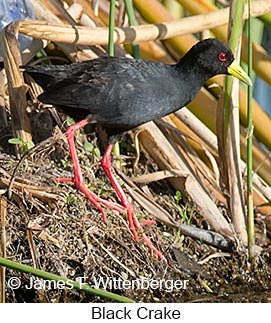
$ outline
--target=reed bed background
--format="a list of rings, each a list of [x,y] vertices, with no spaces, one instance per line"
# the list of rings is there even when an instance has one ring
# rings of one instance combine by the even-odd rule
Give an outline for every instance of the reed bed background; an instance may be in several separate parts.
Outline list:
[[[255,20],[269,29],[271,20],[271,0],[252,1],[250,5],[250,30],[244,31],[249,12],[247,1],[163,1],[151,0],[117,1],[114,7],[109,34],[110,2],[105,0],[96,1],[32,0],[37,20],[14,22],[3,31],[1,40],[5,69],[1,76],[0,126],[3,131],[0,154],[2,160],[0,181],[1,189],[1,265],[16,269],[22,280],[27,280],[27,272],[42,278],[55,279],[50,274],[75,280],[77,276],[88,276],[90,283],[94,276],[105,275],[125,278],[154,277],[178,279],[188,277],[192,281],[190,291],[176,291],[170,294],[163,290],[147,292],[127,290],[116,293],[137,301],[185,301],[200,298],[211,300],[209,294],[214,293],[224,299],[221,291],[230,280],[236,286],[226,292],[239,293],[242,288],[249,293],[250,289],[264,290],[270,288],[270,274],[271,182],[271,136],[271,118],[253,98],[251,90],[235,81],[218,76],[209,81],[194,100],[186,107],[162,120],[148,123],[129,133],[120,144],[120,153],[115,156],[119,178],[136,206],[137,215],[155,219],[158,225],[144,228],[167,257],[167,265],[160,263],[142,243],[133,242],[121,216],[111,213],[111,223],[106,227],[99,223],[99,216],[76,190],[66,185],[57,188],[52,179],[72,171],[63,132],[70,120],[57,113],[54,108],[41,106],[36,99],[41,89],[30,80],[24,80],[19,67],[24,64],[50,63],[55,64],[92,59],[98,56],[110,54],[174,63],[194,44],[201,38],[216,37],[230,44],[236,55],[248,69],[271,86],[271,58],[260,44],[262,35],[258,35],[258,42],[250,40]],[[116,199],[98,167],[100,155],[95,136],[88,137],[82,133],[76,139],[85,176],[93,190],[110,199]],[[1,267],[1,299],[11,301],[100,301],[100,297],[115,298],[110,294],[93,296],[73,291],[46,291],[30,294],[21,289],[15,292],[5,291],[5,281],[15,272]],[[19,51],[16,36],[18,32],[33,37],[30,49],[21,55]],[[29,267],[16,267],[16,263],[5,262],[6,257]],[[247,173],[248,155],[253,169]],[[231,101],[223,100],[225,90]]]

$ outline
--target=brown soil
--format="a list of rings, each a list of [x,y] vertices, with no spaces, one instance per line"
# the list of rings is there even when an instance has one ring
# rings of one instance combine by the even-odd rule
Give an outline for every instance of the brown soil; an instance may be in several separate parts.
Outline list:
[[[74,280],[79,277],[86,277],[84,281],[92,285],[95,280],[102,278],[133,280],[142,278],[167,281],[168,285],[161,288],[110,288],[106,290],[143,302],[246,302],[250,301],[261,302],[270,301],[270,276],[271,272],[270,245],[258,223],[259,243],[264,250],[256,263],[249,263],[245,254],[240,253],[227,254],[192,239],[158,222],[156,225],[144,225],[144,231],[151,239],[156,247],[165,255],[167,262],[159,261],[156,257],[142,241],[138,243],[133,239],[124,214],[119,214],[107,209],[108,221],[107,225],[103,224],[99,213],[78,190],[69,184],[56,185],[54,177],[72,176],[72,168],[64,135],[55,129],[54,121],[49,112],[32,117],[32,126],[36,145],[33,151],[29,152],[20,164],[14,156],[13,147],[6,142],[10,136],[10,129],[3,129],[0,145],[1,171],[1,179],[9,181],[16,167],[14,184],[10,187],[10,198],[6,189],[0,191],[7,198],[6,233],[5,249],[7,258],[28,265]],[[70,289],[27,289],[30,279],[30,275],[6,269],[6,281],[13,276],[19,277],[23,283],[19,289],[6,289],[6,302],[99,302],[107,300]],[[103,173],[99,164],[100,158],[84,149],[83,144],[86,136],[82,134],[77,136],[78,153],[84,176],[91,190],[105,198],[117,202],[115,193]],[[171,213],[173,217],[182,221],[174,200],[175,193],[165,180],[148,186],[152,198]],[[133,164],[135,154],[128,135],[122,143],[122,171],[129,176],[134,175]],[[156,167],[148,157],[141,152],[138,173],[154,171]],[[188,279],[187,289],[176,288],[171,292],[169,283]],[[192,223],[199,227],[206,226],[200,215],[193,212]],[[142,208],[133,201],[136,213],[139,218],[150,218]],[[88,140],[95,141],[95,135]],[[188,205],[189,211],[193,205]]]

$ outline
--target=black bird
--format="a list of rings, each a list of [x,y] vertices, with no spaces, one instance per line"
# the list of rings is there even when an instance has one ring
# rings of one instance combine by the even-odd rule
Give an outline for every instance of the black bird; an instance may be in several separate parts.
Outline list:
[[[104,223],[106,221],[106,216],[101,204],[121,212],[127,210],[129,225],[135,239],[138,240],[138,232],[143,230],[135,215],[133,208],[113,174],[111,164],[111,154],[113,145],[125,132],[149,121],[158,119],[175,111],[189,103],[197,94],[208,78],[220,74],[231,74],[247,84],[252,85],[250,78],[236,62],[230,49],[223,43],[216,39],[206,39],[193,46],[175,66],[156,62],[114,57],[103,57],[92,60],[63,65],[24,66],[24,72],[32,76],[37,83],[45,90],[38,98],[41,102],[54,105],[80,121],[71,126],[67,130],[67,137],[74,169],[74,178],[69,179],[63,178],[59,181],[73,182],[75,186],[83,192],[89,200],[102,214]],[[102,159],[101,164],[105,172],[116,192],[122,205],[103,200],[87,189],[84,183],[74,143],[74,136],[76,131],[93,121],[101,125],[108,135],[108,145]],[[162,254],[154,247],[146,235],[143,232],[141,236],[160,258],[164,258]]]

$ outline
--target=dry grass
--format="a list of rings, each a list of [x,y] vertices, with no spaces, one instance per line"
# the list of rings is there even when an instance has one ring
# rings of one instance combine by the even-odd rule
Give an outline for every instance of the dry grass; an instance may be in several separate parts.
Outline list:
[[[268,297],[264,291],[270,289],[270,242],[268,238],[270,207],[270,186],[266,184],[265,179],[255,174],[254,196],[256,208],[256,244],[262,248],[262,253],[255,263],[249,263],[244,249],[235,236],[226,202],[227,193],[219,183],[219,160],[215,135],[199,119],[190,115],[188,122],[177,114],[164,119],[167,123],[149,124],[126,136],[121,143],[121,171],[116,170],[119,175],[119,180],[132,201],[138,218],[157,220],[156,225],[143,225],[144,231],[151,239],[156,247],[165,255],[167,262],[160,262],[144,243],[134,241],[124,215],[106,209],[109,224],[103,225],[99,212],[70,184],[56,185],[53,178],[73,175],[64,132],[64,116],[45,106],[38,104],[36,99],[40,89],[30,82],[26,97],[26,88],[18,67],[22,63],[13,40],[6,39],[6,48],[12,49],[5,57],[7,77],[1,76],[1,105],[4,98],[6,117],[12,121],[6,124],[1,116],[0,159],[1,241],[0,256],[72,279],[85,276],[90,284],[101,277],[131,279],[146,278],[172,280],[189,279],[188,289],[169,292],[165,289],[125,289],[112,291],[142,302],[160,301],[165,302],[200,301],[266,301]],[[96,135],[79,133],[76,143],[84,177],[92,191],[106,199],[117,202],[115,194],[99,166],[100,157],[83,149],[86,138],[98,147]],[[23,287],[16,290],[1,290],[1,300],[8,302],[96,302],[102,299],[71,290],[28,290]],[[72,44],[54,43],[43,43],[35,41],[30,54],[23,56],[23,63],[28,62],[43,47],[49,57],[57,56],[68,61],[87,59],[105,53],[105,49],[99,46],[89,48]],[[180,224],[189,221],[198,228],[223,234],[235,243],[235,249],[227,253],[184,235],[178,229]],[[175,37],[170,51],[159,42],[149,42],[142,45],[143,56],[173,62],[181,38]],[[59,12],[47,1],[33,1],[39,18],[49,22],[49,28],[53,28],[52,23],[65,23],[68,29],[70,22],[66,10]],[[37,145],[20,159],[13,146],[8,144],[8,138],[19,137],[26,141],[33,139]],[[209,108],[217,108],[217,97],[204,89],[195,101],[199,108],[206,107],[206,116]],[[94,19],[101,26],[107,14],[108,2],[102,1],[99,17],[95,17],[89,6],[84,7],[83,14]],[[0,274],[2,285],[12,276],[21,277],[23,285],[29,282],[29,275],[2,268]],[[182,191],[183,200],[176,206],[175,190]],[[260,161],[264,167],[267,153],[256,145],[256,150],[264,155]],[[182,40],[184,49],[190,42],[192,34]],[[125,54],[124,47],[116,48],[118,56]],[[227,297],[228,294],[237,294],[239,298]],[[78,1],[79,5],[85,5],[86,1]],[[136,1],[137,7],[140,11],[140,1]],[[138,20],[142,22],[142,17],[137,13]],[[216,114],[210,110],[211,119]],[[9,82],[9,92],[7,88],[7,78]],[[13,117],[22,114],[23,118]],[[260,137],[254,140],[261,142]]]
[[[167,264],[160,261],[150,251],[141,240],[138,244],[132,237],[125,216],[108,210],[108,225],[103,225],[100,215],[76,189],[70,185],[55,186],[53,179],[62,175],[72,176],[72,170],[65,141],[56,134],[44,142],[36,145],[35,152],[29,154],[17,169],[15,180],[11,188],[12,195],[7,204],[5,249],[7,258],[72,279],[79,277],[87,277],[87,281],[93,284],[95,279],[102,277],[129,279],[136,279],[140,277],[171,280],[189,279],[189,288],[185,290],[175,290],[172,294],[165,290],[113,290],[113,291],[142,302],[159,301],[168,302],[194,300],[203,300],[216,301],[206,292],[202,280],[217,294],[223,298],[224,292],[244,293],[249,299],[250,287],[261,291],[269,287],[269,270],[265,260],[268,252],[267,248],[255,272],[248,269],[245,260],[245,255],[219,253],[213,248],[182,235],[178,231],[158,223],[152,226],[144,225],[144,230],[154,243],[166,256]],[[102,300],[67,290],[59,291],[28,291],[22,288],[11,293],[9,289],[6,294],[6,302],[75,302],[100,301]],[[114,201],[116,197],[98,165],[98,160],[82,149],[82,145],[77,145],[84,175],[92,190],[106,198]],[[174,205],[174,192],[165,181],[147,186],[152,199],[171,213],[173,219],[179,220],[178,210]],[[1,169],[6,170],[1,179],[2,187],[9,183],[7,175],[12,173],[18,162],[13,156],[1,152]],[[139,163],[139,174],[156,170],[156,165],[142,154]],[[8,269],[6,275],[7,280],[14,275],[21,278],[24,284],[29,284],[29,276]],[[136,156],[130,153],[129,158],[123,157],[123,161],[127,161],[124,172],[134,174],[131,162]],[[200,215],[193,212],[194,216],[192,222],[203,229],[206,225]],[[133,201],[138,216],[149,217],[143,209]],[[199,269],[196,263],[212,255],[211,259],[204,263]],[[60,155],[66,162],[65,171],[59,159]],[[184,253],[180,260],[177,252],[173,247]],[[228,290],[224,289],[230,281],[232,285]],[[82,134],[78,139],[79,144],[84,137]],[[265,239],[260,244],[265,245]],[[248,283],[253,278],[253,284]]]

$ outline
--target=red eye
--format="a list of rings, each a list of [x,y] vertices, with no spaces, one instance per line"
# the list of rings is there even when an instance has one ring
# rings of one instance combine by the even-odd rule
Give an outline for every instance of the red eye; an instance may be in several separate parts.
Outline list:
[[[223,62],[227,61],[228,57],[226,53],[222,52],[221,52],[218,57],[221,62]]]

